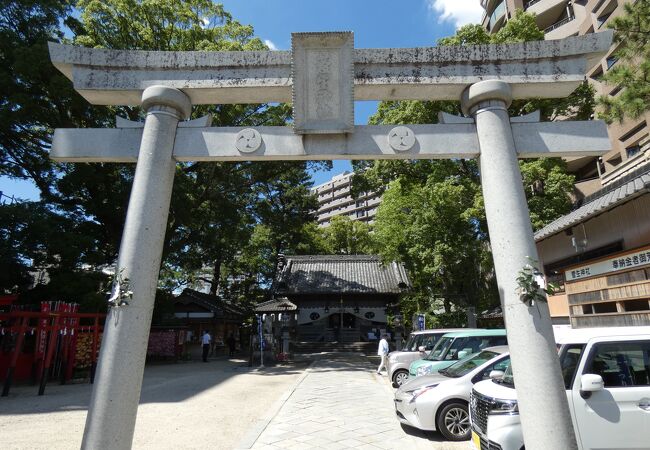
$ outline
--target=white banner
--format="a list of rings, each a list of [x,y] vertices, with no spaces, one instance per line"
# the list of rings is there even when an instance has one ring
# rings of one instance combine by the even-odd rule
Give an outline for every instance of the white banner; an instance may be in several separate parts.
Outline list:
[[[644,266],[650,264],[650,249],[646,249],[636,252],[610,258],[609,259],[578,267],[565,271],[565,275],[566,281],[574,281],[580,279],[623,270],[636,267]]]

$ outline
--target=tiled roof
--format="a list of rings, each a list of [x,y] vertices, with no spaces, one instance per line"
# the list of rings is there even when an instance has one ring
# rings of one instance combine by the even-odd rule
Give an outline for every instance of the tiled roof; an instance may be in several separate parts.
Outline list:
[[[492,309],[483,311],[478,317],[480,319],[496,319],[503,318],[503,314],[501,306],[498,306]]]
[[[586,197],[578,207],[568,214],[557,219],[536,232],[534,236],[536,241],[540,241],[548,237],[589,219],[643,194],[650,192],[650,164],[643,166],[620,179],[592,194]]]
[[[260,303],[255,306],[254,311],[257,312],[276,312],[295,311],[297,308],[297,306],[286,298],[279,298]]]
[[[279,271],[275,285],[276,294],[310,294],[344,293],[363,294],[367,293],[392,294],[398,294],[411,285],[403,265],[394,262],[383,265],[379,256],[359,255],[314,255],[310,256],[286,256],[286,263]]]
[[[238,315],[244,315],[244,310],[240,307],[232,304],[218,297],[200,292],[192,289],[186,288],[174,301],[174,303],[186,305],[194,303],[202,307],[211,312],[219,314],[228,313]]]

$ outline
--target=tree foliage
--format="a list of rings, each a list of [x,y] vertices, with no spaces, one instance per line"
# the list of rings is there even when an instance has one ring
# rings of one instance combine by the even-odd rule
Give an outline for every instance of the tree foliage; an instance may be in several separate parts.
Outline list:
[[[329,226],[322,229],[323,238],[323,242],[325,253],[332,254],[353,255],[372,254],[374,250],[373,238],[371,234],[371,227],[366,223],[356,220],[352,220],[347,216],[334,216],[330,222]]]
[[[72,89],[72,83],[51,66],[46,44],[47,40],[64,41],[90,47],[118,49],[236,51],[262,50],[267,48],[254,34],[252,27],[238,22],[220,5],[209,0],[80,0],[76,2],[15,0],[2,2],[0,30],[3,36],[0,74],[7,82],[2,84],[0,111],[4,120],[0,127],[1,175],[33,180],[41,190],[43,203],[24,205],[42,211],[43,220],[64,221],[63,234],[74,242],[68,247],[58,245],[38,231],[35,224],[11,228],[11,245],[7,245],[8,263],[21,267],[20,276],[2,282],[1,289],[24,288],[33,257],[17,251],[19,239],[35,239],[48,257],[48,271],[71,274],[113,263],[117,256],[134,169],[130,164],[51,164],[47,157],[53,129],[59,127],[112,127],[118,114],[132,120],[143,120],[143,111],[137,107],[92,107]],[[311,214],[316,202],[309,192],[308,168],[324,164],[308,162],[274,162],[270,163],[184,163],[177,166],[163,257],[163,284],[169,289],[190,285],[207,285],[211,292],[231,293],[235,296],[264,295],[278,252],[294,253],[313,250],[318,235]],[[290,116],[290,106],[281,105],[207,105],[192,108],[194,117],[212,113],[215,126],[284,125]],[[75,255],[69,264],[62,264],[61,251]],[[7,209],[6,213],[18,221],[20,214]],[[64,295],[51,286],[50,295]],[[40,295],[49,295],[40,287]]]
[[[619,58],[614,66],[607,71],[603,78],[606,83],[621,88],[620,93],[615,96],[600,96],[598,102],[602,109],[598,115],[609,123],[616,121],[622,121],[626,118],[636,119],[645,112],[650,110],[650,0],[638,0],[624,4],[625,13],[611,20],[609,26],[615,30],[614,42],[618,45],[613,57]]]
[[[355,162],[354,192],[373,191],[384,193],[374,226],[374,236],[384,259],[401,261],[405,264],[413,280],[414,290],[402,303],[404,317],[410,318],[413,312],[433,311],[441,305],[447,313],[470,306],[487,307],[499,304],[481,190],[478,162],[473,160],[445,160],[419,161],[395,161]],[[571,204],[568,194],[573,188],[573,177],[566,174],[566,164],[558,158],[520,161],[522,177],[529,205],[533,227],[538,229],[569,210]],[[460,28],[455,35],[439,40],[438,45],[468,45],[517,42],[543,39],[543,33],[536,27],[533,15],[518,12],[497,34],[489,34],[479,25],[468,25]],[[439,111],[461,115],[459,102],[447,101],[424,102],[414,101],[381,102],[377,112],[369,121],[374,124],[437,123]],[[539,108],[545,121],[558,117],[587,118],[593,111],[593,91],[585,84],[567,99],[551,100],[532,99],[512,102],[510,115],[526,114]]]

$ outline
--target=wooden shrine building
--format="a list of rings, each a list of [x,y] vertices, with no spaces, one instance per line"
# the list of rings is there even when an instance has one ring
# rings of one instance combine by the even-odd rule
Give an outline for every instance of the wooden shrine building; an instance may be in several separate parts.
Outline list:
[[[367,341],[374,336],[374,332],[387,328],[387,312],[398,304],[400,295],[410,288],[411,284],[403,265],[396,263],[383,264],[378,256],[358,255],[311,255],[307,256],[280,256],[273,288],[273,294],[276,299],[284,299],[296,307],[292,311],[292,338],[301,341],[324,342],[354,342]]]

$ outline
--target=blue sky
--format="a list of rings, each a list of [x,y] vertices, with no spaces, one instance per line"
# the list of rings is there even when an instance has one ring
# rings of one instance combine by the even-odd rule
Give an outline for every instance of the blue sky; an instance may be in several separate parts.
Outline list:
[[[320,31],[354,31],[355,48],[413,47],[433,46],[439,38],[453,34],[457,26],[479,21],[482,11],[478,0],[406,0],[398,1],[378,0],[367,1],[357,0],[221,0],[225,8],[240,23],[253,25],[256,34],[272,49],[289,50],[291,43],[291,32]],[[0,190],[5,195],[29,199],[38,199],[38,191],[31,183],[0,178]],[[355,102],[355,123],[366,124],[368,118],[376,109],[376,102]],[[335,175],[351,168],[349,161],[335,161],[333,171],[313,173],[314,184],[320,184]]]

